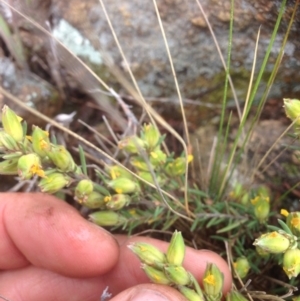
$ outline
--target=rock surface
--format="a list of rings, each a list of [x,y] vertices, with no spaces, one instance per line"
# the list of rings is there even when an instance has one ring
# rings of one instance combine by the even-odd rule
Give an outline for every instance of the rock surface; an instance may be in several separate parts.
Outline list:
[[[210,33],[196,1],[172,0],[158,0],[157,3],[174,63],[181,90],[186,98],[197,98],[209,91],[215,89],[223,92],[224,70]],[[125,54],[144,94],[149,97],[173,97],[176,92],[169,62],[152,1],[128,0],[120,1],[103,1],[111,22]],[[261,33],[257,56],[257,69],[261,66],[282,1],[254,0],[236,0],[234,11],[234,29],[232,47],[232,66],[231,71],[239,98],[244,100],[253,61],[255,45],[258,31],[261,25]],[[52,10],[55,17],[64,19],[82,32],[97,48],[101,47],[104,51],[110,55],[118,66],[125,66],[116,46],[99,1],[93,0],[84,1],[74,0],[66,2],[57,0],[52,1]],[[299,94],[300,86],[299,76],[300,56],[300,42],[299,38],[300,22],[300,12],[298,12],[285,52],[278,78],[278,83],[271,92],[271,97],[280,97],[284,95]],[[227,53],[230,16],[230,1],[206,0],[200,1],[210,21],[223,54]],[[271,73],[290,18],[295,1],[289,1],[271,56],[266,72]]]
[[[211,103],[220,103],[223,94],[224,80],[224,70],[210,32],[196,1],[172,0],[156,0],[165,31],[180,87],[184,97]],[[126,57],[143,93],[147,97],[166,97],[177,103],[177,95],[166,49],[152,1],[128,0],[121,1],[113,0],[104,0],[104,5]],[[62,23],[71,25],[80,34],[69,40],[74,40],[75,47],[84,49],[81,57],[110,85],[117,83],[100,61],[95,63],[91,57],[98,59],[99,54],[110,58],[124,72],[124,76],[129,79],[124,62],[117,47],[101,6],[101,0],[72,0],[68,1],[54,0],[42,0],[26,1],[14,0],[9,2],[17,9],[37,22],[44,28],[53,32],[57,31]],[[256,75],[262,63],[282,1],[256,0],[236,0],[234,11],[234,28],[232,44],[232,53],[231,74],[239,101],[243,102],[246,96],[252,66],[257,35],[260,27],[261,31],[257,54]],[[28,21],[2,4],[4,14],[13,28],[17,25],[23,43],[27,50],[29,60],[38,57],[51,69],[52,79],[63,86],[80,87],[86,92],[100,87],[93,77],[80,67],[78,62],[51,40],[50,36],[44,34]],[[282,97],[300,97],[300,41],[299,37],[300,23],[300,11],[298,10],[285,51],[275,84],[270,92],[270,98],[280,101]],[[230,13],[230,1],[210,0],[202,0],[201,4],[213,28],[222,53],[226,56],[228,44]],[[288,3],[271,55],[257,98],[261,96],[273,68],[296,1],[292,0]],[[192,120],[199,120],[199,110],[192,106]],[[75,35],[68,30],[65,34],[65,38],[60,36],[62,42],[66,42],[67,36]],[[62,75],[58,78],[52,75],[59,71]],[[87,45],[93,52],[86,50]],[[229,92],[229,100],[233,96]]]

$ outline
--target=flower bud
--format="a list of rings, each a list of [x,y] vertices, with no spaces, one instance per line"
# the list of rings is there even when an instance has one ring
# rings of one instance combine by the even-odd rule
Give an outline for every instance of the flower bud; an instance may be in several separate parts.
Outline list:
[[[30,154],[24,155],[19,158],[18,163],[18,173],[19,177],[23,180],[26,180],[31,178],[35,175],[37,175],[41,177],[45,177],[45,174],[42,168],[40,158],[37,154],[32,153]]]
[[[264,223],[267,219],[269,215],[270,209],[269,197],[267,196],[257,195],[253,200],[252,198],[251,202],[254,208],[254,213],[256,217],[259,221],[260,223]]]
[[[284,107],[287,117],[294,121],[300,116],[300,101],[296,99],[283,99],[284,103]],[[300,118],[295,122],[296,127],[300,125]]]
[[[130,161],[131,165],[135,167],[136,169],[144,171],[149,171],[149,167],[150,167],[151,167],[151,163],[150,166],[148,166],[148,165],[143,158],[139,157],[132,157]]]
[[[154,151],[150,152],[150,160],[151,164],[155,167],[160,167],[164,165],[166,161],[167,157],[167,156],[163,151],[159,149],[155,149]]]
[[[137,175],[143,179],[144,180],[153,184],[155,184],[154,180],[151,173],[149,172],[143,171],[139,171],[141,172],[137,172]],[[154,174],[156,182],[160,185],[163,185],[164,181],[160,176],[156,174]]]
[[[112,166],[106,166],[106,169],[107,171],[110,175],[113,180],[117,178],[122,177],[130,179],[134,178],[133,177],[126,169],[118,165],[114,165]]]
[[[123,149],[128,152],[132,154],[135,154],[140,153],[140,150],[145,148],[146,144],[143,140],[136,136],[131,136],[125,138],[120,141],[119,141],[118,145],[119,149]]]
[[[89,220],[96,224],[100,226],[117,226],[125,224],[127,221],[127,219],[119,214],[113,211],[100,211],[92,213],[89,216]]]
[[[182,266],[170,265],[168,265],[164,267],[164,271],[168,279],[172,281],[171,282],[177,285],[179,285],[186,286],[184,285],[190,286],[191,282],[191,274],[185,270]]]
[[[189,301],[206,301],[203,295],[204,294],[200,295],[194,290],[185,286],[179,286],[179,290],[184,297]]]
[[[43,131],[42,129],[37,126],[35,126],[33,127],[32,138],[32,145],[34,152],[40,156],[42,158],[44,158],[47,154],[48,150],[49,152],[51,148],[51,144],[49,138],[49,134],[47,131]]]
[[[246,277],[250,269],[250,266],[248,261],[246,257],[239,257],[234,263],[233,265],[236,272],[238,276],[242,279]]]
[[[172,236],[166,255],[168,264],[171,264],[179,266],[182,265],[183,260],[185,255],[185,246],[183,238],[181,232],[178,232],[176,229]]]
[[[115,194],[110,198],[106,204],[107,209],[115,210],[119,210],[128,205],[130,205],[129,204],[131,200],[130,196],[125,194]]]
[[[233,189],[229,194],[230,199],[239,203],[244,204],[242,205],[246,205],[248,204],[250,199],[249,192],[245,189],[241,183],[237,182],[236,184],[235,182]]]
[[[76,199],[79,203],[83,203],[87,199],[89,195],[93,190],[93,182],[87,179],[82,179],[84,180],[79,181],[75,189],[75,201]]]
[[[258,252],[258,255],[266,259],[268,259],[270,257],[270,253],[262,248],[258,246],[255,247],[257,254]]]
[[[290,249],[286,251],[283,257],[283,269],[290,280],[292,277],[296,277],[299,275],[300,271],[300,250],[298,249]]]
[[[139,191],[139,187],[137,183],[130,179],[122,177],[120,177],[110,181],[106,184],[111,188],[113,189],[119,194],[124,194],[137,192]]]
[[[239,200],[243,194],[244,193],[244,189],[241,183],[238,182],[234,184],[232,192],[231,190],[229,194],[230,199],[231,199],[235,201],[239,201]]]
[[[62,171],[68,172],[70,171],[74,171],[76,167],[75,163],[70,153],[61,145],[52,145],[50,150],[47,154],[55,166]]]
[[[171,284],[171,282],[166,276],[163,271],[157,269],[151,266],[144,264],[142,264],[141,268],[142,268],[150,280],[154,283],[160,284],[167,285]]]
[[[8,159],[1,162],[0,163],[0,174],[3,175],[17,175],[18,173],[18,167],[17,169],[18,163],[18,158],[14,158],[12,159]]]
[[[166,170],[166,173],[170,176],[174,176],[172,177],[184,175],[186,170],[186,161],[184,157],[178,157],[180,158],[176,158],[173,162],[168,163],[165,170]],[[188,163],[192,161],[194,156],[190,155],[188,157]]]
[[[298,211],[294,212],[291,212],[287,215],[286,222],[288,226],[291,230],[293,234],[299,237],[300,235],[300,212],[296,212]]]
[[[150,244],[145,243],[141,242],[137,242],[129,245],[128,246],[129,249],[135,254],[136,254],[141,262],[150,266],[157,267],[161,267],[162,265],[166,263],[166,259],[165,254],[155,247]]]
[[[137,172],[137,175],[144,180],[153,184],[154,184],[154,181],[151,173],[149,172],[143,171],[139,171],[141,172]]]
[[[161,136],[157,128],[157,127],[152,124],[145,124],[143,127],[142,135],[142,139],[146,142],[147,146],[150,150],[154,149],[157,145],[159,141]]]
[[[233,291],[229,292],[226,296],[226,301],[248,301],[248,299],[247,299],[240,293],[236,291]]]
[[[23,128],[21,122],[22,118],[16,115],[17,114],[6,105],[5,104],[2,110],[2,124],[5,132],[11,136],[14,140],[18,142],[22,141],[24,137]]]
[[[253,245],[257,246],[266,251],[270,253],[275,254],[284,253],[290,246],[290,239],[287,238],[287,235],[280,234],[279,232],[274,231],[262,235],[254,241]]]
[[[106,203],[105,200],[107,197],[106,197],[98,192],[94,191],[92,191],[87,197],[82,200],[82,205],[84,205],[86,207],[91,209],[104,208],[106,207]]]
[[[224,277],[223,273],[221,273],[219,269],[216,265],[212,263],[208,263],[205,271],[203,280],[203,284],[205,295],[206,295],[208,300],[218,300],[220,299],[222,295],[222,291],[223,287]]]
[[[5,150],[14,151],[19,149],[17,143],[12,136],[6,133],[5,131],[1,130],[0,133],[0,143],[1,149]]]
[[[64,174],[58,172],[54,172],[48,175],[40,181],[38,185],[42,192],[53,194],[57,192],[66,186],[67,186],[71,183],[72,179],[68,176]]]

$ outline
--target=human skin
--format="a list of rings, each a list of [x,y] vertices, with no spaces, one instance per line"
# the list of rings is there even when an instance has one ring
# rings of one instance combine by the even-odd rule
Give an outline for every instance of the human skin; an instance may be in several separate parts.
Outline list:
[[[175,289],[165,286],[151,284],[140,267],[140,262],[127,246],[132,242],[141,241],[150,243],[165,252],[169,243],[145,237],[129,237],[118,235],[114,236],[105,230],[83,219],[75,209],[64,202],[52,196],[38,193],[0,193],[0,235],[1,239],[0,250],[0,295],[11,301],[58,301],[62,300],[83,301],[99,301],[103,291],[108,285],[113,301],[128,300],[170,300],[174,301],[185,300]],[[217,254],[207,250],[195,250],[187,247],[184,263],[185,268],[193,273],[196,279],[202,279],[207,262],[214,262],[224,274],[224,292],[230,290],[232,281],[231,274],[225,261]]]

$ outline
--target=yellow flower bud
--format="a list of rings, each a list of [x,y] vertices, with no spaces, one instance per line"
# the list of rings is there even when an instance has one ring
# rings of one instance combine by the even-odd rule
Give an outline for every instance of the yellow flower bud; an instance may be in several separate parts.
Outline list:
[[[52,145],[50,150],[47,154],[55,166],[62,171],[68,172],[70,171],[74,171],[76,167],[75,163],[70,153],[63,146],[59,145]]]
[[[229,195],[230,199],[234,200],[232,201],[238,201],[239,203],[242,197],[245,192],[245,190],[242,185],[241,183],[235,183],[233,187],[233,189],[234,190],[230,191]]]
[[[93,182],[87,179],[82,179],[84,180],[79,181],[75,189],[75,200],[81,203],[85,202],[89,195],[93,190]]]
[[[182,266],[170,265],[168,265],[164,267],[164,271],[168,279],[172,281],[171,282],[177,285],[179,285],[186,286],[184,285],[190,286],[191,284],[191,274],[185,270]]]
[[[105,167],[107,171],[110,175],[112,180],[113,180],[120,177],[128,178],[129,179],[133,179],[133,176],[126,170],[122,167],[118,165],[114,165],[112,166],[107,166]]]
[[[32,153],[30,154],[24,155],[19,158],[18,163],[18,174],[21,179],[24,180],[32,178],[35,174],[41,177],[45,177],[45,174],[42,168],[40,158],[37,154]]]
[[[216,265],[212,263],[208,263],[204,274],[203,283],[204,290],[205,294],[209,300],[218,300],[221,298],[222,294],[223,284],[224,280],[224,276]]]
[[[55,172],[48,175],[40,181],[38,185],[42,192],[47,192],[45,193],[53,194],[57,192],[66,186],[70,185],[70,184],[72,181],[72,179],[68,176],[64,174],[57,172]]]
[[[99,211],[97,212],[91,213],[89,216],[89,220],[90,220],[94,223],[100,226],[117,226],[125,224],[127,221],[127,219],[121,215],[113,211]]]
[[[182,265],[183,259],[184,261],[185,251],[185,246],[183,238],[181,232],[179,232],[176,230],[173,234],[171,240],[166,254],[167,260],[168,263],[171,264],[179,266]]]
[[[260,223],[264,223],[268,218],[269,216],[270,208],[269,197],[267,196],[257,195],[253,200],[252,198],[251,202],[254,208],[254,213],[256,217],[259,221]]]
[[[283,99],[284,103],[284,107],[287,117],[294,121],[300,116],[300,101],[296,99]],[[295,122],[296,127],[300,125],[300,118]]]
[[[142,268],[150,280],[154,283],[160,284],[167,285],[171,284],[171,282],[166,276],[163,271],[157,269],[151,266],[144,264],[142,264],[141,268]]]
[[[283,257],[283,269],[290,280],[292,277],[296,277],[299,275],[300,271],[300,250],[298,249],[290,249],[286,251]]]
[[[43,131],[42,129],[37,126],[35,126],[33,127],[32,138],[32,145],[34,152],[40,156],[42,158],[44,158],[47,154],[48,150],[49,152],[51,148],[51,144],[49,138],[49,134],[47,131]]]
[[[137,173],[137,175],[146,181],[151,183],[154,184],[154,181],[151,173],[149,172],[143,171],[141,171]]]
[[[129,152],[129,153],[134,154],[140,153],[140,150],[145,148],[146,144],[143,140],[136,136],[132,136],[124,138],[120,142],[119,140],[118,146],[119,148]]]
[[[21,122],[22,118],[16,115],[17,114],[6,105],[5,104],[2,110],[2,124],[5,132],[11,136],[14,140],[18,142],[22,141],[24,137],[23,128]]]
[[[150,150],[154,149],[157,145],[159,141],[161,136],[157,128],[152,124],[145,124],[143,127],[142,133],[141,135],[143,140],[146,142],[147,146]]]
[[[286,222],[288,226],[291,230],[293,234],[299,237],[300,235],[300,212],[296,211],[297,212],[290,212],[287,217],[286,220]]]
[[[106,197],[98,192],[94,191],[92,191],[87,197],[82,200],[82,205],[84,205],[86,207],[92,209],[103,208],[107,207],[104,205],[106,204],[105,199]]]
[[[179,286],[179,291],[185,296],[188,301],[204,301],[206,300],[203,295],[203,294],[200,295],[194,290],[185,286]]]
[[[289,248],[291,243],[289,237],[288,239],[288,235],[284,235],[278,232],[274,231],[262,235],[254,241],[253,245],[257,246],[266,251],[272,254],[276,254],[283,253]]]
[[[150,244],[145,243],[141,242],[137,242],[127,246],[134,254],[136,254],[141,262],[150,266],[157,267],[157,268],[162,267],[162,265],[166,263],[166,259],[165,254],[155,247]]]
[[[115,194],[110,198],[106,204],[107,209],[115,210],[119,210],[128,205],[130,205],[129,204],[131,200],[130,196],[125,194]]]
[[[176,158],[173,162],[168,163],[165,169],[167,174],[170,176],[180,176],[185,174],[185,170],[186,162],[185,158],[182,157],[178,157],[180,158]],[[188,163],[192,161],[194,156],[190,155],[188,157]]]
[[[155,167],[162,167],[166,162],[167,156],[163,151],[159,149],[155,149],[154,151],[150,152],[150,160],[151,164]]]
[[[250,266],[248,261],[246,257],[239,257],[234,263],[233,265],[236,272],[238,276],[242,279],[246,277],[250,269]]]
[[[8,159],[1,162],[0,163],[0,174],[3,175],[17,175],[18,173],[18,167],[17,169],[18,163],[18,158],[14,158],[12,159]]]
[[[254,247],[256,248],[256,253],[257,251],[258,255],[266,259],[269,257],[270,257],[270,253],[262,248],[258,246]]]
[[[137,183],[132,180],[127,178],[120,177],[113,180],[112,180],[107,183],[108,187],[112,188],[113,189],[119,194],[125,194],[137,192],[139,191],[139,187]]]
[[[226,301],[248,301],[248,299],[247,299],[240,293],[236,291],[233,291],[229,292],[226,296]]]
[[[149,171],[149,167],[148,165],[143,158],[139,157],[132,157],[130,161],[131,165],[135,167],[136,169],[144,171]],[[151,167],[151,164],[150,165]]]
[[[137,175],[146,181],[151,182],[149,183],[155,184],[154,180],[151,173],[149,172],[143,171],[139,171],[141,172],[137,172]],[[155,176],[156,182],[160,185],[161,185],[165,182],[164,181],[157,173],[153,176]]]

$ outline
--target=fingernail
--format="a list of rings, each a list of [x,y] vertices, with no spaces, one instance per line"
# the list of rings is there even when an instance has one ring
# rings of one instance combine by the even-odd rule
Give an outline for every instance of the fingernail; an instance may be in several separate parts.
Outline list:
[[[139,291],[129,299],[131,300],[129,301],[170,301],[170,299],[158,292],[150,289],[144,289]]]

